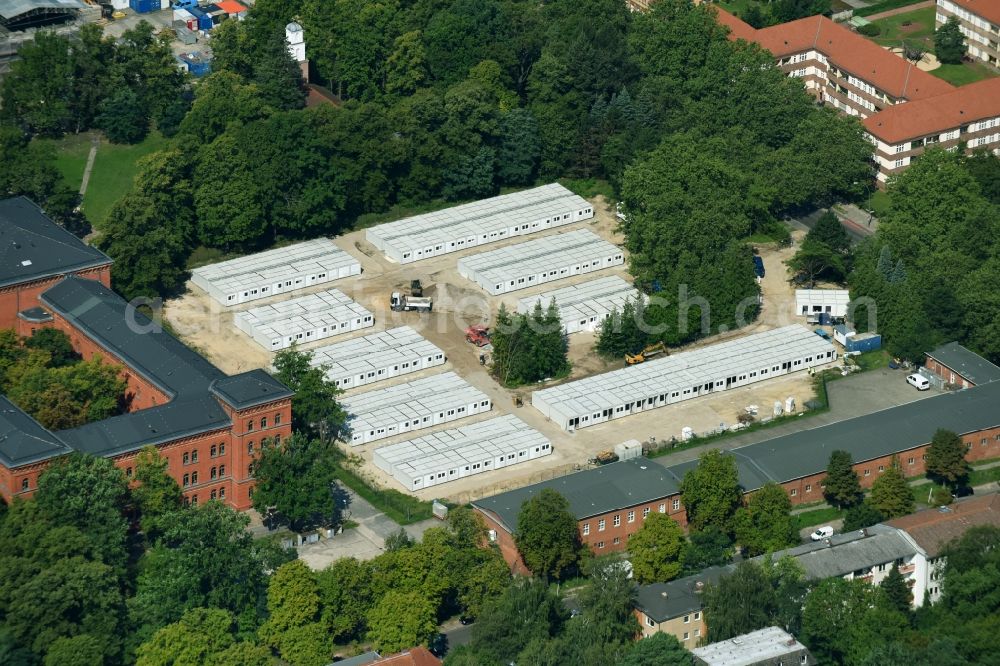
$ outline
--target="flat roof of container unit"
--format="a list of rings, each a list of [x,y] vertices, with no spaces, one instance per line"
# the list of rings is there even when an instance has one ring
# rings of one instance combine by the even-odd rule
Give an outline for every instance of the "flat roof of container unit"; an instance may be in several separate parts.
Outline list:
[[[353,315],[371,315],[371,313],[338,289],[327,290],[275,303],[259,306],[234,314],[234,321],[241,329],[255,328],[271,323],[298,317],[309,317],[316,314],[340,314],[349,319]]]
[[[319,238],[312,240],[237,258],[193,269],[192,275],[196,284],[206,284],[223,293],[233,293],[245,288],[264,283],[276,282],[325,269],[329,272],[336,272],[341,268],[356,265],[360,268],[360,261],[341,249],[329,238]]]
[[[806,651],[806,647],[792,636],[779,627],[773,626],[700,647],[693,648],[691,652],[700,662],[709,666],[749,666],[766,663],[780,663],[782,657],[794,656]]]
[[[517,309],[518,313],[530,313],[534,308],[536,303],[541,303],[544,310],[554,298],[564,321],[572,321],[575,315],[597,314],[617,308],[620,312],[626,300],[634,299],[640,293],[635,287],[619,276],[605,276],[597,279],[519,299]]]
[[[369,368],[381,368],[398,362],[417,357],[425,357],[443,353],[439,348],[427,340],[410,326],[403,326],[318,348],[312,351],[311,366],[326,366],[328,376],[337,376],[350,375],[361,372]]]
[[[850,299],[850,295],[849,290],[829,289],[795,289],[795,295],[796,301],[802,303],[849,303]]]
[[[418,418],[458,406],[489,400],[487,396],[452,371],[412,381],[343,398],[340,402],[353,421],[366,424],[366,428],[376,428]]]
[[[444,242],[460,238],[480,235],[486,233],[592,206],[587,201],[557,183],[547,185],[469,203],[411,217],[370,228],[366,233],[367,239],[382,250],[387,243],[399,248],[423,248],[438,242]]]
[[[833,350],[832,344],[800,325],[791,325],[647,362],[634,366],[586,378],[535,392],[532,396],[532,402],[539,398],[551,410],[572,416],[599,412],[646,396],[693,388],[723,378],[761,369],[788,360]]]
[[[551,443],[548,439],[513,415],[506,415],[476,423],[427,435],[376,449],[374,455],[381,467],[387,471],[395,468],[410,476],[421,476],[449,467],[456,467],[467,462],[477,462],[487,458],[504,456],[533,447]]]
[[[620,248],[602,239],[589,230],[581,229],[563,233],[546,236],[525,242],[465,257],[459,260],[459,266],[479,277],[501,282],[512,277],[545,272],[556,268],[624,252]]]

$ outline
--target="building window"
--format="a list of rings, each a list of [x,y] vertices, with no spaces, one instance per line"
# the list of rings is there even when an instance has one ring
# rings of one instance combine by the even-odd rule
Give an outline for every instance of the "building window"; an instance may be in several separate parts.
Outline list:
[[[648,616],[645,616],[645,622],[647,626],[651,627],[655,627],[656,625],[654,621]]]
[[[582,533],[585,536],[590,534],[590,524],[588,523],[583,524]]]
[[[790,496],[793,497],[797,496],[797,489],[791,489],[790,492]]]
[[[252,419],[247,421],[247,431],[253,431],[254,427],[254,422]]]
[[[210,499],[213,500],[217,499],[217,491],[214,489],[212,489],[210,495]]]
[[[988,441],[985,437],[981,439],[981,446],[986,446]]]
[[[864,469],[864,476],[866,477],[870,476],[870,469]]]
[[[680,500],[679,498],[675,498],[672,502],[672,510],[676,511],[679,510],[680,506]]]
[[[647,507],[643,509],[643,519],[647,518],[650,512],[650,508]]]
[[[198,483],[198,473],[199,472],[195,471],[191,473],[191,481],[192,485]]]
[[[30,490],[29,489],[29,479],[27,478],[23,478],[21,482],[21,490],[22,492]]]
[[[812,489],[812,488],[811,484],[806,484],[805,488],[805,492],[808,493],[810,493]]]
[[[267,427],[267,417],[265,416],[260,418],[260,425],[261,429],[263,429]]]
[[[191,453],[191,462],[193,463],[197,463],[198,461],[198,451],[194,449]]]
[[[660,503],[659,506],[659,513],[665,513],[666,511],[666,507],[665,503]]]
[[[683,640],[685,641],[689,640],[689,632],[684,632],[683,636]]]
[[[605,520],[601,518],[598,522],[598,531],[604,531],[605,529]]]
[[[694,613],[694,620],[697,621],[701,619],[701,613],[700,611]]]
[[[217,452],[217,446],[213,444],[210,448],[210,456],[213,457],[217,457],[218,453]]]
[[[191,506],[197,506],[198,502],[198,496],[196,495],[192,495],[190,502]]]
[[[273,439],[274,439],[275,446],[276,445],[280,445],[281,439],[281,435],[279,434],[275,434]]]
[[[253,464],[249,465],[248,464],[247,473],[248,478],[252,478],[253,474],[252,469],[252,465]]]
[[[190,475],[188,474],[184,474],[183,477],[183,486],[186,487],[190,485]]]
[[[210,471],[210,479],[213,480],[217,478],[217,469],[216,467],[212,467]]]
[[[686,624],[690,622],[690,617],[689,615],[685,615],[683,618],[683,622]]]
[[[632,510],[627,513],[627,522],[629,523],[633,523],[635,519],[635,512],[636,511]]]
[[[695,629],[694,632],[694,637],[700,637],[700,629]]]
[[[250,440],[252,441],[248,441],[247,446],[247,455],[253,455],[254,451],[254,441]]]
[[[597,544],[597,548],[599,549],[603,549],[605,546],[605,542],[603,541],[599,541]]]
[[[226,495],[226,492],[224,487],[223,487],[219,489],[219,495],[220,499],[225,499]]]
[[[909,457],[908,460],[908,465],[914,465],[915,461],[914,457]]]
[[[226,473],[226,466],[224,465],[220,465],[219,468],[219,477],[221,478],[225,477]]]
[[[127,467],[126,470],[126,477],[128,478],[132,478],[133,474],[133,468],[131,467]]]
[[[182,464],[187,465],[189,464],[190,460],[190,458],[189,453],[185,452],[182,456]]]
[[[219,446],[219,455],[221,456],[225,455],[225,443],[220,443]]]
[[[282,416],[280,412],[275,414],[274,419],[274,425],[277,426],[281,424],[282,420]]]
[[[620,526],[621,522],[621,518],[620,515],[616,514],[613,518],[613,525],[616,527]]]

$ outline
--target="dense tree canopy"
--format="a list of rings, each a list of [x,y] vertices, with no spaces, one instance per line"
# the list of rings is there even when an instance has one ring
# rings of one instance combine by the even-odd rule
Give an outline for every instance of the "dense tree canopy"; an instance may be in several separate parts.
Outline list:
[[[272,364],[276,378],[295,393],[292,400],[293,426],[296,433],[306,436],[318,438],[322,442],[327,443],[347,435],[346,427],[347,415],[335,399],[342,391],[331,381],[327,380],[324,367],[314,367],[310,365],[311,353],[298,351],[294,346],[277,353]],[[323,471],[317,468],[316,473],[322,476]]]
[[[834,505],[843,508],[849,508],[861,502],[863,495],[857,474],[853,468],[853,462],[849,451],[838,450],[831,453],[825,477],[822,483],[825,498]]]
[[[678,523],[666,514],[652,513],[644,521],[642,527],[630,537],[628,544],[630,560],[635,578],[641,584],[669,581],[681,572],[685,542],[683,532]]]
[[[260,452],[250,465],[255,482],[253,498],[254,507],[263,514],[272,506],[294,531],[302,531],[319,525],[336,526],[340,523],[342,504],[341,492],[334,481],[336,456],[332,444],[297,434],[278,443],[268,440],[263,443]]]
[[[537,576],[560,578],[577,564],[580,553],[580,542],[577,519],[570,511],[569,504],[563,496],[551,489],[545,489],[522,504],[518,517],[518,527],[514,538],[527,568]]]
[[[541,303],[537,303],[531,314],[510,314],[502,304],[494,327],[491,331],[492,360],[491,371],[500,382],[508,386],[517,386],[550,378],[565,376],[569,371],[569,363],[567,357],[568,343],[556,305],[553,300],[543,311]]]
[[[688,523],[693,530],[701,530],[707,527],[713,527],[727,533],[732,533],[734,516],[742,504],[742,494],[738,478],[735,458],[718,450],[712,450],[702,455],[697,466],[686,473],[681,485],[682,498],[687,514]]]
[[[940,483],[944,483],[951,487],[959,485],[966,481],[971,468],[966,458],[966,447],[960,436],[947,430],[939,429],[935,433],[927,450],[925,466],[929,477]]]

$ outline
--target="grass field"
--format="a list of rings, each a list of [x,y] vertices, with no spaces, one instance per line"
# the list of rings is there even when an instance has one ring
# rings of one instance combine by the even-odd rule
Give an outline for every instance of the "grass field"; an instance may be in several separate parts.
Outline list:
[[[800,530],[807,527],[822,525],[844,517],[845,513],[843,510],[829,506],[793,515],[796,530]]]
[[[143,142],[133,145],[113,145],[103,139],[97,153],[87,191],[84,197],[82,209],[95,228],[100,228],[115,201],[128,191],[132,184],[135,171],[135,164],[143,157],[163,147],[168,141],[160,133],[153,131]]]
[[[961,86],[981,80],[997,76],[997,71],[985,65],[978,63],[970,63],[966,62],[958,65],[948,64],[931,71],[930,73],[956,86]]]
[[[58,140],[46,139],[37,139],[38,143],[51,147],[55,153],[56,166],[69,186],[75,191],[79,189],[91,144],[91,133],[86,133],[77,135],[69,135]]]
[[[881,33],[872,40],[884,46],[899,46],[905,41],[908,45],[917,46],[926,50],[933,50],[933,35],[935,27],[935,7],[926,7],[872,22],[881,28]]]

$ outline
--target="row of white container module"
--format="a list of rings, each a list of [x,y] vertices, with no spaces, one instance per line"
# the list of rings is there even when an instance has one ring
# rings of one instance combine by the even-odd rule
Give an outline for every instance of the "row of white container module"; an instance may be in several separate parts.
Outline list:
[[[620,276],[605,276],[597,279],[520,299],[517,306],[517,313],[530,314],[538,303],[544,310],[554,301],[567,334],[597,330],[604,321],[615,311],[621,313],[627,300],[634,301],[641,296],[640,292]]]
[[[400,263],[408,263],[498,241],[511,237],[530,234],[594,217],[593,206],[561,185],[554,183],[543,186],[477,201],[432,212],[373,227],[366,231],[366,239],[391,259]]]
[[[487,396],[453,372],[448,372],[406,383],[366,392],[344,398],[341,403],[348,416],[348,425],[351,431],[351,445],[356,446],[383,439],[399,434],[430,427],[490,411],[493,405]]]
[[[315,367],[324,367],[327,379],[345,390],[404,375],[444,364],[447,360],[443,351],[434,345],[409,326],[404,326],[379,332],[312,350],[311,364]]]
[[[498,295],[573,276],[624,264],[624,251],[587,230],[577,230],[543,237],[526,242],[461,258],[458,262],[458,272],[464,277],[475,282],[491,295]]]
[[[234,314],[234,325],[268,350],[275,351],[289,347],[293,344],[304,344],[373,326],[375,321],[372,313],[335,288],[325,291],[258,307]]]
[[[531,400],[532,406],[561,428],[570,431],[700,396],[742,386],[833,362],[838,356],[832,344],[802,326],[792,325],[652,361],[534,392]]]
[[[214,299],[226,307],[282,294],[362,273],[360,261],[341,249],[330,238],[319,238],[312,240],[201,267],[192,270],[192,282],[204,290]]]
[[[843,317],[847,315],[850,302],[850,290],[826,289],[796,289],[795,294],[795,314],[801,316],[813,314],[829,314],[835,317]]]
[[[549,455],[552,451],[551,443],[543,435],[512,415],[506,415],[456,428],[442,431],[376,449],[372,455],[376,465],[399,482],[406,490],[415,491],[495,469],[500,469]]]

